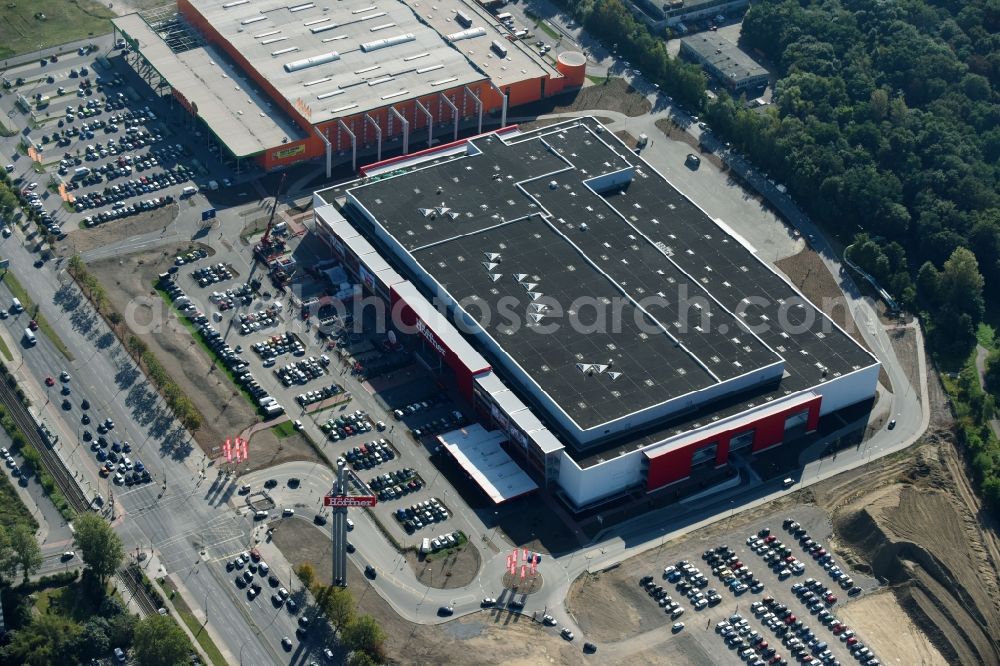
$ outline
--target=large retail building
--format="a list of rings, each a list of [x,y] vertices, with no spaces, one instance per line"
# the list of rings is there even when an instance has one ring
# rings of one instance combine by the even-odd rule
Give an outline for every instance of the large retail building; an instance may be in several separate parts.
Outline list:
[[[530,103],[583,85],[586,60],[577,52],[561,53],[553,65],[479,4],[470,0],[339,0],[335,2],[272,0],[178,0],[176,14],[130,14],[112,20],[152,86],[170,93],[207,128],[236,160],[252,159],[268,170],[319,157],[357,160],[358,149],[379,150],[391,140],[400,140],[403,153],[409,152],[410,135],[422,142],[456,139],[461,125],[481,126],[483,116],[505,116],[507,108]]]
[[[594,119],[576,119],[538,130],[496,132],[368,168],[362,181],[315,193],[316,232],[363,287],[391,304],[397,327],[415,337],[474,406],[485,428],[502,433],[503,448],[540,484],[555,489],[576,509],[635,491],[654,491],[725,465],[735,451],[749,456],[816,430],[819,418],[873,397],[880,369],[878,361],[755,254],[754,248],[722,221],[711,218]],[[485,457],[478,446],[463,461]]]

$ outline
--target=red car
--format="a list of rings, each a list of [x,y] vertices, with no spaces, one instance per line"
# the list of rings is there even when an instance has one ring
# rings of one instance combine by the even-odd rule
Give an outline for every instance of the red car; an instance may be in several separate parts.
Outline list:
[[[742,562],[737,560],[738,561],[734,562],[731,566],[731,569],[735,570],[739,570],[740,569],[744,566]]]
[[[846,627],[842,624],[838,623],[838,624],[833,625],[832,630],[835,635],[838,635],[843,632]]]
[[[829,594],[824,598],[825,602],[829,605],[832,605],[836,603],[838,599],[835,595],[831,594]]]
[[[771,543],[773,542],[777,539],[776,535],[768,535],[765,539],[766,544],[767,543]]]
[[[846,642],[847,646],[852,646],[858,642],[858,638],[851,636],[853,637],[848,638]]]
[[[789,625],[793,624],[797,619],[795,615],[791,614],[784,619],[785,623]]]
[[[818,559],[824,555],[826,554],[826,553],[825,549],[821,548],[816,551],[813,552],[812,555],[814,559]]]
[[[38,329],[38,324],[36,320],[32,319],[29,323],[29,328],[33,331],[39,330]]]
[[[48,387],[54,386],[55,382],[54,378],[50,377],[46,377],[44,381],[45,381],[46,386],[50,386]]]

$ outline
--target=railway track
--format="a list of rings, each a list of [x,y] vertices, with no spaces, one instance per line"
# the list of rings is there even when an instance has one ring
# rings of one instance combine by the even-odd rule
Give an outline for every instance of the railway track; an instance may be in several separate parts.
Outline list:
[[[38,430],[38,426],[24,405],[5,380],[0,379],[0,398],[14,422],[28,440],[39,453],[44,468],[51,476],[71,507],[78,512],[89,511],[91,507],[82,491],[55,453],[43,440]]]
[[[127,567],[121,567],[117,573],[117,577],[138,605],[143,616],[148,616],[158,614],[157,604],[149,594],[142,583],[141,577],[138,573]]]

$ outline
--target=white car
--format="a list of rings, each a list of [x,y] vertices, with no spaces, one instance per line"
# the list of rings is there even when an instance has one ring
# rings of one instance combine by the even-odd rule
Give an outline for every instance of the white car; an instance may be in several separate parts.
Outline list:
[[[672,629],[674,632],[678,632],[684,629],[685,626],[684,622],[676,622],[672,624]]]

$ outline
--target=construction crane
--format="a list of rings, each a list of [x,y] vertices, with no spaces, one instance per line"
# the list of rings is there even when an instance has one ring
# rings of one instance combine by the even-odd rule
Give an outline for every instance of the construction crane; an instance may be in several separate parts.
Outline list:
[[[269,219],[262,237],[260,241],[254,248],[255,255],[258,260],[266,264],[272,259],[285,251],[285,244],[283,240],[279,239],[272,239],[271,234],[279,198],[288,174],[284,173],[281,178],[278,185]]]

